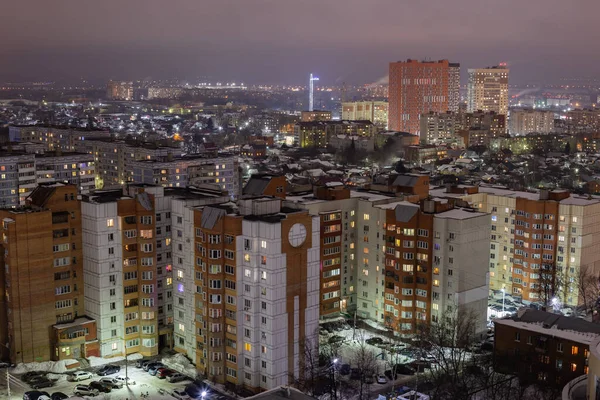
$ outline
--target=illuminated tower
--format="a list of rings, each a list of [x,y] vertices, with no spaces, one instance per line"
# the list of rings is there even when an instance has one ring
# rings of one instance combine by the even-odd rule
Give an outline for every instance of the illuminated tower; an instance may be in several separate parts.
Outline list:
[[[319,79],[318,77],[314,77],[312,73],[310,74],[309,85],[309,111],[313,111],[314,99],[313,95],[314,85],[313,81],[318,81]]]

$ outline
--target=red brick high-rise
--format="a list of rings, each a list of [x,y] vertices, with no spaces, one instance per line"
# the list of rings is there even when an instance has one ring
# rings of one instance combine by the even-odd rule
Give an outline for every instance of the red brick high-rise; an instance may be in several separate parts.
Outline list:
[[[431,112],[445,112],[449,110],[451,101],[455,96],[458,89],[451,78],[459,65],[451,64],[448,60],[432,61],[410,60],[390,63],[389,76],[389,118],[388,123],[389,129],[394,130],[408,132],[412,134],[419,134],[420,126],[419,119],[421,114]]]

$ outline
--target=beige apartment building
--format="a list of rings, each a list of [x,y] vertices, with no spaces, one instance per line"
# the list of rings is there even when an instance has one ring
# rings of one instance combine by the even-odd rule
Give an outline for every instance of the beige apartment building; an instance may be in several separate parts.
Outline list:
[[[503,65],[488,68],[468,69],[469,77],[467,91],[468,102],[467,107],[467,112],[475,112],[480,110],[486,112],[492,111],[498,114],[507,115],[508,111],[508,89],[509,69]]]

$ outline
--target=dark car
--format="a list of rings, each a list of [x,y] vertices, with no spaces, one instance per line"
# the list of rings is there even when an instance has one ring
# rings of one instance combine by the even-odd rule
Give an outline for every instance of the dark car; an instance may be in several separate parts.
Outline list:
[[[397,378],[397,372],[394,376],[392,373],[392,371],[391,369],[389,370],[384,371],[384,375],[390,380],[396,380]]]
[[[350,377],[350,379],[355,380],[357,380],[361,378],[361,372],[359,368],[351,368]]]
[[[165,379],[167,377],[176,373],[176,371],[168,368],[159,368],[157,371],[156,376],[161,379]]]
[[[37,389],[50,387],[54,385],[55,381],[45,378],[44,379],[38,380],[33,383],[30,384],[30,385],[33,389]]]
[[[342,364],[340,368],[340,374],[342,375],[346,375],[350,374],[351,370],[351,368],[350,364]]]
[[[398,374],[407,375],[413,375],[415,374],[415,370],[409,366],[404,364],[400,364],[396,365],[396,371]]]
[[[105,365],[96,373],[100,376],[104,376],[114,374],[120,372],[120,366],[116,365]]]
[[[24,382],[28,382],[33,378],[39,376],[45,376],[46,374],[46,372],[38,371],[32,371],[26,373],[21,376],[21,380]]]
[[[373,337],[365,340],[366,343],[372,345],[378,345],[383,343],[384,342],[383,339],[382,339],[378,337]]]
[[[43,391],[39,391],[35,390],[37,391],[31,391],[25,392],[23,396],[23,400],[37,400],[39,397],[44,396],[49,396],[48,392]]]
[[[112,385],[110,385],[97,381],[93,381],[89,383],[89,387],[93,389],[97,389],[100,392],[106,393],[110,393],[112,390]]]
[[[62,400],[67,399],[70,397],[64,393],[60,392],[55,392],[50,396],[51,400]]]
[[[47,380],[48,378],[47,379],[46,375],[36,375],[31,377],[30,377],[27,382],[31,385],[43,380]]]

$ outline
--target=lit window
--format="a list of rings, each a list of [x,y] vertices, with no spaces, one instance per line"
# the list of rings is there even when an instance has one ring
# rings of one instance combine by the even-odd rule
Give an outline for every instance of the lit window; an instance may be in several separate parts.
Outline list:
[[[573,223],[577,223],[577,219],[578,221],[577,217],[573,216],[575,217],[572,217],[572,221]]]
[[[577,355],[578,353],[578,346],[572,346],[572,352],[571,350],[572,355]]]
[[[262,240],[261,243],[261,247],[265,249],[267,248],[267,242],[264,240]]]
[[[179,324],[179,330],[183,332],[185,331],[185,327],[184,324],[180,323]]]
[[[107,227],[114,227],[114,219],[108,219],[107,222]]]
[[[363,217],[365,219],[363,220],[368,220],[370,219],[370,215],[367,213],[365,213]]]
[[[246,351],[250,352],[252,349],[252,345],[249,343],[244,343],[244,347],[245,351]]]
[[[118,343],[114,342],[113,342],[111,346],[112,351],[113,350],[117,350],[118,348]]]

